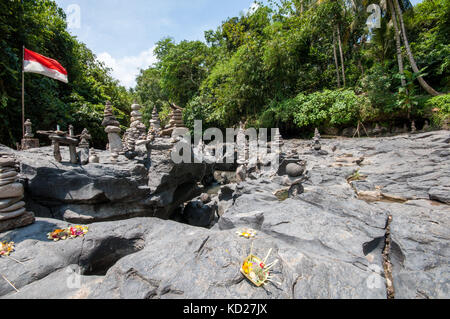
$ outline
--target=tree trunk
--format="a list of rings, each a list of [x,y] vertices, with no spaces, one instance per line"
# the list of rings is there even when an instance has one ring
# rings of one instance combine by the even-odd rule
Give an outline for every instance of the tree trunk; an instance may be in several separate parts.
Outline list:
[[[336,70],[337,82],[338,88],[341,88],[340,73],[338,61],[336,49],[336,42],[335,31],[333,31],[333,49],[334,59]]]
[[[398,16],[402,33],[403,42],[404,42],[407,55],[411,65],[412,69],[415,73],[419,73],[419,70],[412,54],[407,37],[403,19],[402,12],[400,8],[398,0],[393,0],[394,2],[395,8],[397,12],[396,12]],[[420,76],[417,79],[424,90],[428,92],[431,95],[436,96],[441,94],[433,89],[423,78],[424,77]]]
[[[337,32],[338,40],[340,55],[341,62],[342,68],[342,73],[343,83],[344,89],[346,85],[345,70],[344,59],[343,54],[342,45],[340,33],[339,25],[337,25]]]
[[[398,61],[399,73],[404,76],[404,71],[402,54],[401,49],[401,42],[400,35],[397,23],[397,19],[393,4],[392,4],[391,0],[387,0],[392,16],[392,19],[394,27],[396,44],[397,60]],[[402,76],[401,81],[402,88],[406,86],[406,82],[404,78]]]

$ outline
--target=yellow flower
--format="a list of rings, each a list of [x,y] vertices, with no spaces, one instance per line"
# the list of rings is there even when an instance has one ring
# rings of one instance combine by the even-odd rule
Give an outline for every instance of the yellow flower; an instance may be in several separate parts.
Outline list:
[[[255,237],[256,233],[256,231],[251,229],[244,229],[240,231],[235,232],[240,236],[248,239],[251,238]]]
[[[247,261],[243,264],[242,268],[245,274],[249,274],[252,270],[252,264]]]
[[[0,245],[0,256],[9,256],[10,253],[14,251],[14,242],[8,242],[10,243],[5,242],[1,242]]]

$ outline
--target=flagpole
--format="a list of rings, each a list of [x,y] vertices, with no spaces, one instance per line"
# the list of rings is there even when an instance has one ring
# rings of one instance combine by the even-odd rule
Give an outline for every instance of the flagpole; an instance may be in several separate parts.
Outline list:
[[[25,131],[24,122],[25,122],[24,115],[24,109],[25,111],[24,102],[24,52],[25,48],[23,44],[23,51],[22,68],[22,121],[23,137],[23,139],[25,135]]]

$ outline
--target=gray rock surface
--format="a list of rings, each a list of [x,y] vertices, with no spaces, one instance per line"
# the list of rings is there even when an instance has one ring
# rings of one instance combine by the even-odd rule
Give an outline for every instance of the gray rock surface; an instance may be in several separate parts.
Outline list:
[[[391,241],[389,259],[392,264],[392,275],[396,298],[449,298],[450,226],[447,188],[449,175],[448,153],[450,138],[448,130],[419,134],[376,139],[371,138],[322,140],[322,148],[329,154],[317,157],[302,140],[285,140],[285,148],[298,150],[300,159],[305,161],[307,180],[303,183],[304,191],[293,198],[279,199],[275,194],[293,183],[287,176],[268,175],[236,185],[222,186],[216,199],[221,218],[213,228],[207,229],[155,218],[132,218],[127,220],[93,223],[86,237],[60,242],[46,240],[46,233],[67,223],[53,219],[38,218],[34,225],[0,234],[0,240],[14,240],[17,244],[13,257],[23,264],[18,264],[7,258],[0,258],[0,272],[21,291],[17,294],[5,281],[0,280],[0,297],[5,298],[43,298],[39,293],[58,282],[60,286],[47,295],[59,295],[65,298],[234,298],[238,299],[259,298],[387,298],[383,256],[387,235]],[[273,272],[277,284],[270,283],[260,288],[255,287],[239,273],[240,264],[249,252],[252,241],[238,236],[236,232],[244,228],[255,228],[254,253],[262,258],[272,248],[272,259],[280,259]],[[153,157],[159,164],[159,172],[149,173],[157,175],[152,191],[157,193],[170,192],[166,186],[158,190],[159,185],[170,184],[173,176],[179,174],[184,183],[191,179],[174,167]],[[73,273],[67,268],[80,270],[81,285],[76,288],[65,287],[64,283],[73,279]],[[386,231],[388,216],[392,216],[389,236]],[[65,205],[89,205],[85,200]]]
[[[88,223],[122,219],[143,216],[155,216],[163,218],[169,218],[175,209],[182,204],[200,194],[202,189],[196,185],[208,174],[212,175],[212,165],[204,164],[174,164],[170,159],[171,143],[167,142],[155,146],[151,153],[151,158],[147,159],[145,147],[134,160],[129,160],[122,156],[119,157],[119,163],[113,165],[110,160],[110,153],[106,151],[96,151],[101,163],[91,163],[81,166],[65,162],[59,163],[54,160],[51,147],[46,147],[17,152],[0,145],[0,151],[7,151],[15,154],[21,162],[21,179],[25,189],[27,208],[35,212],[37,216],[62,219],[76,223]],[[15,194],[19,194],[24,187],[19,183],[3,186],[2,192],[9,197]],[[60,147],[64,158],[68,158],[66,147]]]

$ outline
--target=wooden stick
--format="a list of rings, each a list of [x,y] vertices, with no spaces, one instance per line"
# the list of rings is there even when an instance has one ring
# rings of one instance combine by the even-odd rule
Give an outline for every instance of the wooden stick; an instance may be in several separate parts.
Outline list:
[[[7,256],[7,257],[18,263],[23,265],[24,266],[26,265],[16,259],[8,255]]]
[[[19,291],[6,277],[2,274],[0,274],[3,278],[10,286],[16,290],[16,292],[20,292]]]
[[[268,253],[264,260],[263,259],[263,264],[266,264],[266,262],[270,255],[272,251],[272,248],[271,248]]]
[[[272,268],[278,263],[278,259],[276,260],[271,264],[270,265],[269,267],[265,268],[265,271],[268,271]]]

